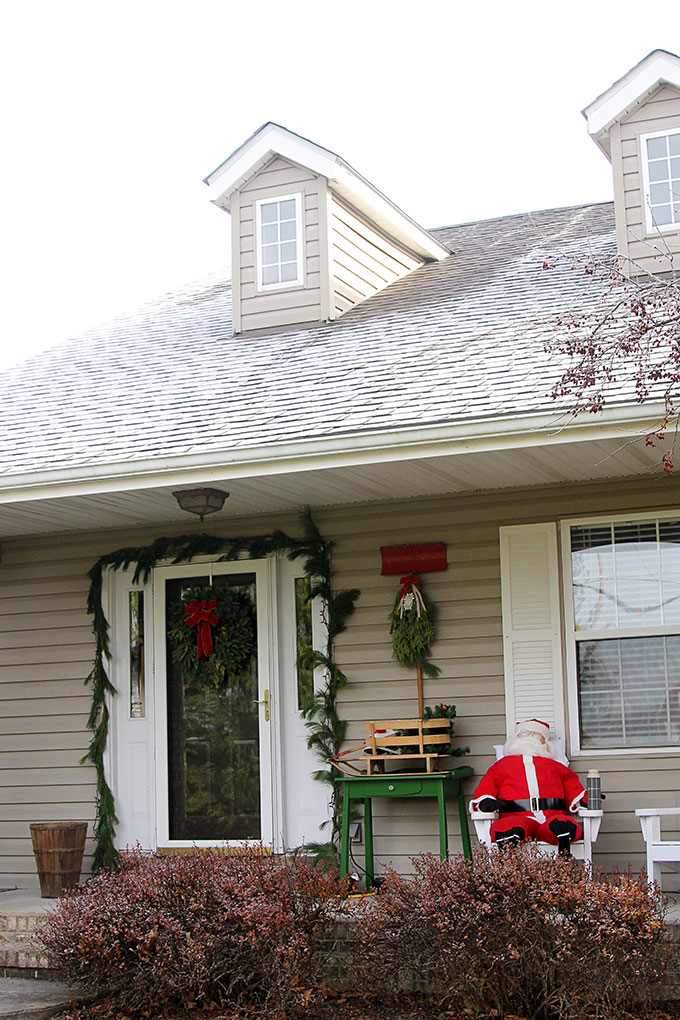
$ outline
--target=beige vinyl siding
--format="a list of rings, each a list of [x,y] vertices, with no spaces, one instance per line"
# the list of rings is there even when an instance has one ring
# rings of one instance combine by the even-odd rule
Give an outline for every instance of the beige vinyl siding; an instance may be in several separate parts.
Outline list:
[[[423,576],[423,587],[437,608],[437,635],[432,658],[443,669],[439,679],[425,681],[425,703],[453,702],[457,707],[456,738],[473,752],[459,761],[474,767],[476,777],[465,785],[468,796],[493,759],[492,744],[504,741],[505,723],[499,527],[579,516],[680,508],[680,478],[657,481],[651,479],[492,492],[325,509],[313,515],[323,534],[335,542],[334,561],[337,587],[359,587],[361,594],[347,631],[337,638],[337,656],[349,682],[340,694],[340,712],[348,721],[348,746],[363,739],[365,721],[412,716],[417,712],[415,676],[392,661],[388,618],[399,584],[398,576],[381,576],[380,546],[441,540],[448,545],[448,570]],[[94,651],[85,607],[88,569],[101,554],[123,546],[143,544],[184,529],[160,528],[4,542],[0,569],[0,799],[0,885],[37,885],[28,832],[29,822],[65,818],[93,820],[93,770],[77,763],[87,744],[86,720],[90,692],[82,686]],[[635,807],[680,805],[680,755],[658,753],[577,758],[571,763],[583,779],[588,768],[600,767],[608,800],[595,860],[601,865],[640,868],[645,860]],[[410,855],[426,850],[438,852],[437,817],[434,801],[378,801],[374,804],[376,861],[408,872]],[[261,534],[275,527],[298,534],[296,515],[211,521],[221,534]],[[449,828],[452,851],[460,850],[456,806],[449,804]]]
[[[72,536],[45,541],[5,542],[0,567],[0,886],[37,888],[38,882],[31,847],[30,822],[65,820],[93,820],[93,770],[78,763],[88,746],[87,716],[91,697],[82,684],[92,665],[91,626],[85,610],[88,586],[86,574],[95,556],[95,545],[89,552],[80,539]],[[92,850],[91,837],[86,847],[86,870]]]
[[[390,283],[408,273],[421,264],[420,259],[394,243],[335,197],[331,196],[329,203],[329,226],[332,317],[338,317],[354,305],[382,289]]]
[[[87,573],[100,556],[121,547],[149,544],[161,534],[186,534],[187,527],[125,530],[3,541],[0,563],[0,888],[39,888],[30,837],[30,822],[81,820],[90,822],[83,871],[89,873],[93,848],[92,828],[95,812],[94,769],[79,763],[87,749],[91,734],[86,725],[91,703],[91,690],[83,684],[92,667],[94,643],[86,607],[89,585]],[[225,525],[229,533],[261,534],[271,529],[271,519],[253,519]],[[297,517],[278,518],[283,529],[297,528]]]
[[[648,133],[680,129],[680,91],[666,84],[661,87],[619,124],[612,127],[612,161],[615,187],[617,235],[619,251],[643,271],[661,272],[669,269],[668,253],[677,256],[680,252],[680,230],[660,233],[648,230],[644,205],[644,182],[641,162],[643,158],[641,136]]]
[[[232,227],[234,289],[239,292],[234,299],[233,326],[235,332],[248,331],[314,321],[321,321],[328,317],[327,253],[321,239],[325,234],[325,219],[326,180],[276,155],[247,182],[233,198],[231,207]],[[256,204],[258,200],[299,193],[302,197],[303,261],[303,285],[258,293],[256,275]]]
[[[493,745],[505,740],[505,707],[502,643],[500,566],[498,529],[501,525],[554,521],[579,515],[645,511],[680,506],[680,487],[674,478],[669,485],[648,480],[620,484],[549,487],[387,504],[377,509],[366,507],[317,515],[324,532],[334,537],[338,586],[359,586],[362,595],[348,631],[338,637],[338,658],[350,681],[340,694],[341,714],[349,720],[348,747],[362,739],[366,719],[412,717],[417,711],[415,676],[391,661],[388,616],[398,589],[399,577],[380,577],[380,546],[413,542],[445,541],[449,565],[447,571],[423,575],[423,587],[437,607],[437,638],[432,657],[443,673],[437,680],[425,680],[425,703],[453,702],[457,707],[456,740],[471,747],[471,754],[457,761],[473,766],[476,778],[466,784],[467,796],[493,760]],[[644,866],[643,840],[633,809],[643,806],[671,806],[680,805],[680,755],[658,753],[575,758],[571,765],[584,780],[588,768],[600,768],[607,801],[595,861],[603,868]],[[376,861],[393,863],[400,871],[408,871],[410,855],[424,850],[438,852],[438,836],[435,803],[379,801],[374,805]],[[456,806],[449,805],[449,831],[453,850],[460,850]],[[679,878],[669,876],[664,885],[671,890]]]

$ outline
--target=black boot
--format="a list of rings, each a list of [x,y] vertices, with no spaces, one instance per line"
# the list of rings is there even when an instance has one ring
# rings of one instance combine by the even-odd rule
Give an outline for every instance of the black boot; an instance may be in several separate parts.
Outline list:
[[[570,845],[571,841],[568,834],[562,834],[557,836],[558,856],[571,857]]]
[[[576,835],[577,829],[574,823],[568,820],[558,819],[553,819],[549,824],[549,829],[557,838],[558,854],[561,856],[571,856],[570,845],[571,841]]]

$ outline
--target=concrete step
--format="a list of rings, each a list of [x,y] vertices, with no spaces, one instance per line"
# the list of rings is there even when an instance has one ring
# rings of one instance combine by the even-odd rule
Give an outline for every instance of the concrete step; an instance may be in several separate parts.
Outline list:
[[[30,935],[36,932],[45,919],[45,913],[40,913],[9,912],[7,913],[0,913],[0,936],[5,934],[18,935]]]
[[[10,969],[47,970],[51,969],[51,964],[49,956],[44,950],[34,944],[31,936],[19,937],[9,937],[5,935],[0,940],[0,970]]]
[[[28,980],[24,977],[0,975],[0,1020],[42,1020],[61,1012],[79,997],[77,991],[58,981],[52,980]]]

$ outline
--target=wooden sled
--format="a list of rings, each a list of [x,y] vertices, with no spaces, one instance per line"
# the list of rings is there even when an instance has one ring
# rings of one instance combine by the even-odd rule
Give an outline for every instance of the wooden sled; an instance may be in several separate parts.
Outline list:
[[[429,720],[415,719],[385,720],[365,723],[368,735],[363,743],[338,754],[327,760],[339,771],[348,776],[370,776],[386,774],[385,764],[390,764],[389,774],[414,771],[410,766],[419,761],[423,763],[422,771],[427,775],[437,771],[441,761],[447,757],[450,746],[451,719],[442,718]],[[433,746],[441,746],[441,751],[424,750]],[[349,757],[359,751],[363,752],[355,757]]]

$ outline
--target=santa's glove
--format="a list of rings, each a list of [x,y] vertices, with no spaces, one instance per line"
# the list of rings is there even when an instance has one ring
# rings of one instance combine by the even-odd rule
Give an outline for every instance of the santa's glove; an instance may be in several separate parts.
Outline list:
[[[501,802],[491,797],[486,797],[479,802],[478,807],[479,810],[486,813],[491,813],[500,810],[501,806]]]

